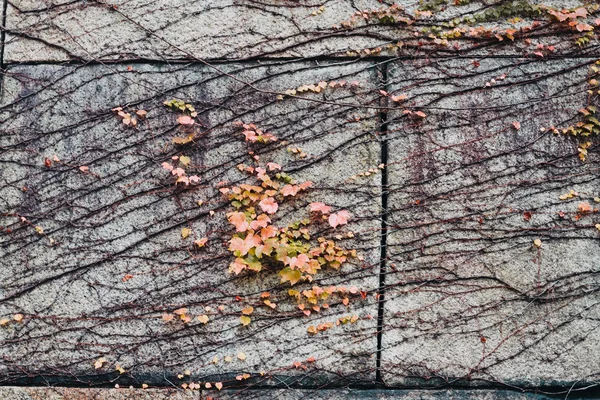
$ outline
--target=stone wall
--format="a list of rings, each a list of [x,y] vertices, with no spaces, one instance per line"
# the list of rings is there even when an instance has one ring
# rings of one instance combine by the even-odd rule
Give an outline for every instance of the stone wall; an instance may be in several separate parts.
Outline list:
[[[181,396],[223,398],[529,398],[597,396],[600,379],[600,173],[597,133],[589,122],[599,99],[593,66],[600,54],[595,26],[600,24],[594,2],[425,2],[360,0],[286,0],[122,1],[4,0],[0,123],[0,385],[11,386],[0,390],[1,398],[177,398]],[[234,258],[227,246],[235,229],[227,222],[228,202],[219,189],[248,181],[238,164],[262,166],[273,161],[300,181],[314,182],[307,192],[281,204],[277,227],[307,217],[309,202],[320,202],[350,213],[348,225],[334,229],[321,223],[317,235],[332,238],[359,254],[337,269],[325,268],[314,282],[302,282],[292,288],[302,291],[314,286],[347,288],[345,294],[331,296],[328,308],[301,310],[273,270],[235,275],[227,270]],[[199,183],[179,186],[161,164],[181,155],[191,157],[189,172],[199,175]],[[253,123],[279,138],[268,144],[246,142],[236,121]],[[193,105],[197,114],[191,130],[177,123],[181,114],[162,104],[175,97]],[[578,28],[552,19],[553,7],[587,11]],[[115,110],[148,112],[135,126],[125,126]],[[165,321],[163,317],[183,308],[192,321]],[[569,125],[591,131],[590,137],[561,132]],[[249,326],[240,325],[241,311],[254,306]],[[456,37],[440,38],[439,34],[457,27],[466,27]],[[309,329],[330,322],[334,327],[314,334]],[[591,39],[587,46],[574,44],[581,36]],[[205,237],[209,240],[201,249],[193,241]],[[265,305],[265,291],[276,308]],[[187,143],[177,144],[172,139],[188,137]],[[182,390],[189,383],[203,390]],[[194,317],[208,315],[208,324]]]

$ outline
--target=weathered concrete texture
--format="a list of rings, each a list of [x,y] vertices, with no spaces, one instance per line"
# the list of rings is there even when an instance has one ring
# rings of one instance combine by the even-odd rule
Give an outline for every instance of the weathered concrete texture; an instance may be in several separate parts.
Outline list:
[[[419,61],[390,64],[388,89],[395,95],[407,94],[406,106],[428,114],[423,120],[402,114],[402,107],[390,114],[389,133],[389,221],[386,306],[382,365],[385,383],[434,385],[448,381],[500,382],[518,386],[570,385],[597,382],[600,378],[599,324],[600,310],[600,234],[594,225],[599,222],[598,212],[577,212],[582,202],[598,207],[593,198],[600,196],[600,162],[597,145],[584,163],[578,159],[577,145],[588,140],[542,132],[540,128],[569,126],[582,118],[578,110],[587,106],[588,65],[580,60],[533,62],[525,59],[483,60],[478,68],[468,60]],[[558,199],[573,189],[578,196],[563,201]],[[541,247],[534,244],[539,238]]]
[[[202,399],[200,392],[183,391],[174,389],[88,389],[72,388],[50,387],[0,387],[0,399],[3,400],[134,400],[183,400]]]
[[[86,389],[64,388],[40,388],[0,387],[0,400],[75,400],[83,399],[108,400],[121,400],[146,399],[150,400],[209,399],[219,400],[238,399],[310,400],[341,400],[352,399],[385,400],[447,400],[462,399],[485,400],[543,400],[557,398],[538,394],[504,390],[347,390],[307,390],[287,389],[273,390],[263,389],[253,390],[245,389],[241,390],[203,391],[178,391],[163,389]],[[570,393],[569,398],[576,399],[581,398],[576,391]]]
[[[555,47],[553,53],[598,53],[597,46],[581,49],[573,43],[581,35],[578,31],[568,32],[553,24],[530,36],[533,41],[510,40],[504,35],[501,44],[495,36],[468,38],[463,34],[460,41],[445,45],[438,44],[430,36],[432,27],[440,32],[451,31],[455,26],[441,24],[469,16],[479,19],[462,24],[469,29],[480,27],[502,31],[530,26],[535,20],[548,22],[548,13],[524,15],[531,6],[543,4],[557,8],[582,6],[583,2],[576,0],[561,0],[520,2],[516,1],[493,4],[472,3],[439,5],[431,17],[416,16],[415,10],[428,8],[416,1],[334,0],[325,3],[319,0],[263,2],[231,0],[189,1],[179,0],[171,1],[119,0],[111,3],[91,2],[17,0],[9,2],[6,25],[7,35],[5,62],[12,63],[35,61],[151,59],[155,60],[192,59],[245,59],[255,57],[319,57],[333,55],[379,55],[378,46],[388,55],[456,54],[457,50],[480,56],[503,54],[535,56],[539,42]],[[397,19],[411,22],[390,24],[372,17],[367,21],[355,12],[379,9],[397,3],[406,9],[397,15]],[[491,13],[495,14],[499,22],[486,22]],[[398,44],[402,47],[385,50],[386,46]],[[516,16],[522,17],[519,22],[511,21]],[[355,23],[344,27],[354,17]],[[514,7],[503,8],[509,3]]]
[[[134,64],[129,72],[126,66],[15,66],[7,70],[0,117],[2,121],[0,191],[3,230],[0,237],[0,318],[23,314],[23,320],[0,327],[0,382],[24,381],[42,374],[105,382],[118,378],[117,365],[128,371],[113,382],[183,383],[174,376],[190,369],[192,381],[235,382],[238,375],[252,373],[251,383],[282,385],[303,378],[298,384],[321,382],[337,384],[374,380],[377,306],[374,297],[378,282],[381,191],[378,174],[352,184],[343,181],[380,163],[380,146],[375,133],[377,119],[369,104],[378,105],[377,78],[374,67],[366,63],[288,63],[227,65],[217,70],[199,65],[163,67]],[[319,235],[331,237],[354,231],[354,237],[339,240],[345,248],[356,248],[365,261],[353,260],[338,271],[324,271],[316,285],[356,286],[367,294],[364,300],[359,293],[351,294],[349,307],[342,304],[342,297],[332,296],[330,309],[305,317],[272,271],[233,277],[226,271],[232,258],[225,241],[233,232],[225,218],[226,204],[216,187],[222,181],[242,183],[249,178],[235,168],[240,163],[254,166],[250,150],[260,157],[261,165],[274,160],[296,178],[315,182],[309,194],[287,204],[282,222],[308,217],[308,201],[323,201],[336,209],[348,209],[353,217],[347,227],[334,231],[323,226]],[[162,101],[176,97],[193,103],[199,115],[198,138],[188,145],[173,147],[172,138],[185,136],[175,121],[178,115],[167,111]],[[159,164],[181,154],[192,158],[192,168],[203,180],[192,188],[174,190],[173,179]],[[234,120],[250,121],[280,137],[278,142],[266,146],[245,144],[240,129],[233,126]],[[276,92],[301,85],[333,80],[357,81],[353,84],[278,100]],[[149,111],[137,128],[125,128],[110,108],[119,105]],[[185,306],[192,317],[208,314],[210,323],[163,322],[161,315]],[[356,314],[358,321],[312,336],[307,333],[308,326]],[[240,326],[240,311],[250,304],[256,308],[249,327]],[[278,309],[267,308],[258,296],[269,291]],[[300,160],[285,149],[300,146],[308,156]],[[194,249],[193,239],[208,236],[207,248]],[[60,160],[45,168],[44,159],[56,155]],[[187,241],[181,238],[182,227],[193,230]],[[97,370],[92,366],[100,356],[108,360]]]

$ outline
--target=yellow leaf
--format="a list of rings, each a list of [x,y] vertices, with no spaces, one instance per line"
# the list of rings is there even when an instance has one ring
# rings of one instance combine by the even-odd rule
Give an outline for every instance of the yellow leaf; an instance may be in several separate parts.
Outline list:
[[[35,229],[38,234],[42,235],[44,233],[44,229],[40,226],[35,226]]]
[[[142,384],[142,388],[145,389],[149,388],[148,387],[148,384],[144,384],[146,383]]]
[[[220,382],[216,382],[215,385],[215,387],[219,390],[221,390],[223,386],[224,385]]]
[[[115,368],[118,372],[119,371],[120,374],[124,374],[126,372],[125,369],[124,369],[119,365],[117,364]]]
[[[251,323],[251,319],[249,317],[245,316],[241,316],[239,320],[242,325],[245,326],[249,325]]]
[[[600,224],[596,224],[595,226],[599,231],[600,229]],[[3,321],[0,321],[0,326],[2,322]]]
[[[230,362],[232,361],[232,357],[230,356],[226,356],[224,359],[224,361],[229,363]]]
[[[535,239],[534,241],[534,245],[539,248],[542,246],[542,241],[539,239]]]
[[[246,360],[246,356],[245,353],[241,352],[239,352],[238,355],[237,355],[239,359],[243,361]]]
[[[311,334],[316,334],[317,332],[317,330],[315,326],[310,326],[307,328],[307,332]]]
[[[252,306],[251,306],[244,308],[242,311],[243,314],[246,315],[251,315],[253,313],[254,309]]]
[[[190,236],[191,230],[188,228],[182,228],[181,233],[182,238],[185,239]]]
[[[103,364],[104,363],[108,361],[103,357],[101,357],[94,363],[94,367],[95,369],[99,369],[102,368]]]
[[[205,324],[209,321],[209,317],[206,315],[201,315],[196,318],[202,323]]]
[[[278,274],[281,276],[281,283],[285,283],[285,282],[289,281],[291,285],[293,285],[297,283],[301,278],[301,272],[298,270],[294,270],[288,267],[284,269]]]
[[[184,375],[189,376],[191,375],[191,371],[189,369],[184,371]]]
[[[173,138],[172,140],[173,144],[183,145],[189,143],[193,141],[193,134],[191,134],[184,138],[178,137]]]
[[[17,322],[21,322],[23,319],[23,315],[21,314],[15,314],[13,317],[13,319]]]
[[[187,156],[181,156],[179,159],[179,161],[182,165],[187,166],[191,163],[191,159]]]
[[[4,318],[2,319],[0,319],[0,326],[3,326],[7,325],[10,321],[8,319]]]

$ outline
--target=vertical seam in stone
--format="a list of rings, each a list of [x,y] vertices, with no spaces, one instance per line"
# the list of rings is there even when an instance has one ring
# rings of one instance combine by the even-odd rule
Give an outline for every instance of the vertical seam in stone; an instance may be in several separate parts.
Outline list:
[[[3,83],[5,72],[4,58],[5,48],[6,28],[7,12],[8,0],[3,0],[2,5],[2,15],[0,25],[0,95],[2,94],[3,88]]]
[[[376,371],[376,382],[380,383],[384,383],[382,378],[381,367],[382,343],[384,319],[385,293],[386,271],[387,245],[388,191],[388,173],[387,169],[388,157],[387,120],[387,112],[382,109],[379,113],[379,131],[381,150],[381,162],[383,165],[381,172],[381,200],[382,204],[381,225],[380,248],[379,283],[377,292],[378,306],[377,329],[377,348]],[[384,62],[378,69],[380,84],[380,88],[387,91],[388,76],[387,75],[388,63]],[[382,95],[380,103],[381,106],[387,106],[387,98]]]

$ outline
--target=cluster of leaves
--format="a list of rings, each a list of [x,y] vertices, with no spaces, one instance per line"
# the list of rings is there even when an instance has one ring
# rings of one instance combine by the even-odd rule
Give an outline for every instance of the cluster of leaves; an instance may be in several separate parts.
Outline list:
[[[415,21],[405,12],[404,8],[394,3],[392,6],[369,10],[357,11],[353,14],[349,20],[341,22],[339,26],[336,25],[332,28],[350,28],[356,26],[362,21],[367,21],[374,20],[383,24],[396,24],[400,23],[408,25],[412,25]]]
[[[287,199],[295,197],[299,193],[313,186],[311,181],[299,183],[283,172],[277,172],[282,168],[274,163],[268,163],[265,168],[240,165],[240,169],[255,177],[259,184],[254,185],[246,184],[220,189],[226,195],[233,209],[227,214],[228,220],[235,228],[236,232],[229,242],[229,249],[236,258],[230,265],[230,272],[238,274],[246,270],[259,272],[266,266],[280,268],[281,283],[288,282],[293,285],[300,281],[311,281],[321,268],[330,267],[337,269],[351,256],[355,256],[357,252],[342,249],[332,241],[320,236],[317,240],[318,245],[311,245],[311,234],[309,230],[312,223],[324,219],[334,228],[347,223],[350,214],[344,210],[335,213],[331,213],[331,207],[319,202],[309,204],[313,217],[294,222],[285,227],[278,228],[273,225],[271,217],[279,211],[279,205]]]
[[[12,321],[17,322],[15,323],[20,323],[22,322],[24,318],[23,314],[17,313],[12,316]],[[7,326],[10,324],[11,320],[11,319],[6,318],[2,318],[1,320],[0,318],[0,327]]]
[[[147,111],[140,109],[134,112],[132,116],[130,112],[126,112],[122,107],[117,107],[110,110],[116,113],[118,117],[122,120],[122,125],[129,127],[136,127],[138,123],[138,119],[144,119],[147,115]]]
[[[246,124],[242,122],[237,121],[234,125],[238,127],[242,127],[243,129],[242,133],[245,137],[245,141],[256,143],[256,142],[265,144],[270,142],[274,142],[278,140],[273,134],[264,131],[260,129],[254,124]]]
[[[587,92],[588,96],[588,104],[586,107],[579,109],[579,113],[582,114],[583,119],[576,123],[566,127],[560,128],[553,126],[546,128],[541,128],[542,132],[548,131],[557,134],[569,135],[581,139],[578,148],[578,155],[581,161],[585,161],[588,153],[588,148],[593,144],[587,137],[600,135],[600,121],[596,116],[600,94],[599,81],[596,79],[600,72],[599,66],[600,60],[590,67],[589,72],[588,88]]]
[[[163,103],[167,108],[175,112],[183,113],[176,119],[180,129],[188,135],[184,137],[176,137],[172,139],[173,144],[180,145],[185,145],[194,141],[195,135],[194,126],[196,123],[195,119],[198,115],[193,105],[189,103],[185,103],[183,100],[175,99],[171,99]]]
[[[166,162],[164,162],[161,164],[163,168],[171,172],[171,173],[176,179],[175,184],[181,183],[187,186],[190,184],[196,184],[200,182],[200,177],[196,175],[187,176],[185,168],[189,166],[191,162],[191,158],[181,155],[183,156],[173,156],[172,159],[175,163],[174,164]]]
[[[166,107],[171,109],[175,111],[181,112],[188,115],[193,118],[197,117],[197,112],[192,104],[186,103],[182,100],[174,98],[175,99],[168,100],[163,103]]]
[[[590,201],[584,201],[585,195],[571,189],[570,191],[559,196],[559,199],[563,201],[568,200],[575,198],[579,198],[583,200],[578,203],[577,208],[574,219],[577,221],[587,215],[591,215],[593,213],[599,213],[599,207],[593,207],[590,203]],[[593,200],[594,203],[600,203],[600,197],[594,197]],[[565,218],[566,214],[562,211],[558,213],[561,218]]]
[[[378,173],[385,168],[385,164],[381,164],[376,167],[370,168],[366,171],[356,174],[349,178],[349,180],[354,180],[365,177],[370,177],[368,176],[374,175]]]
[[[189,323],[194,319],[189,313],[188,308],[180,308],[175,310],[171,313],[164,313],[162,316],[163,321],[170,322],[174,321],[178,319],[185,323]],[[211,320],[207,314],[201,314],[195,317],[201,324],[206,324]],[[212,308],[206,307],[205,311],[210,312]]]
[[[315,93],[319,93],[323,91],[328,88],[349,87],[359,87],[361,82],[357,81],[348,82],[344,80],[338,81],[333,81],[327,82],[325,81],[321,81],[316,84],[301,85],[294,89],[289,89],[284,92],[285,95],[290,96],[295,96],[300,93],[311,92]],[[283,101],[284,95],[280,95],[276,98]]]
[[[319,324],[315,326],[312,325],[307,328],[307,332],[310,334],[316,334],[325,331],[334,327],[335,326],[344,325],[348,323],[354,323],[358,321],[359,317],[355,315],[351,316],[347,316],[339,318],[335,323],[331,322],[327,322]]]

